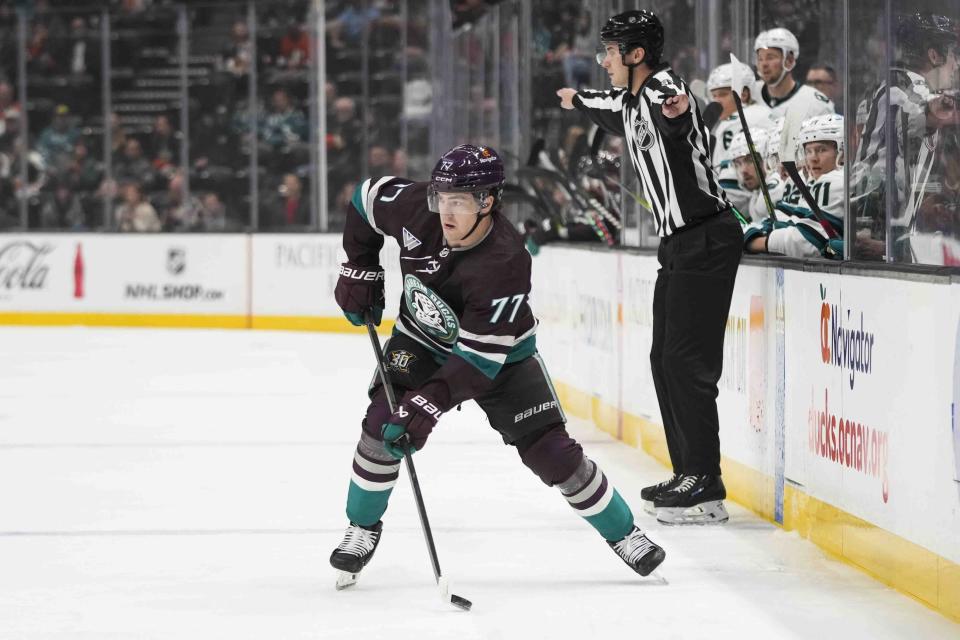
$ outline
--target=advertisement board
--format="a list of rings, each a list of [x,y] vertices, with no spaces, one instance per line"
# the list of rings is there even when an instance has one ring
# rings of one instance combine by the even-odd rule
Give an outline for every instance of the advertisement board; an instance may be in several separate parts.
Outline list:
[[[252,282],[252,313],[254,317],[274,316],[291,317],[339,317],[341,312],[335,301],[334,292],[339,273],[340,264],[346,260],[339,234],[261,234],[252,236],[251,274]],[[387,239],[381,252],[381,263],[386,272],[386,317],[394,317],[398,311],[401,292],[401,279],[399,273],[399,247],[392,239]]]
[[[960,560],[960,500],[956,491],[953,424],[957,310],[951,286],[909,281],[793,272],[787,277],[787,393],[788,455],[786,473],[806,493],[956,562]]]
[[[248,268],[249,237],[241,235],[176,235],[31,234],[0,236],[0,311],[79,313],[123,313],[246,316],[249,305]]]

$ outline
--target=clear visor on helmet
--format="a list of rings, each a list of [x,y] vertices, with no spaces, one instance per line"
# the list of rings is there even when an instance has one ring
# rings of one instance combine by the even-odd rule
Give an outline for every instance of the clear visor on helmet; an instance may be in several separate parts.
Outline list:
[[[596,47],[595,52],[595,58],[598,64],[602,66],[607,56],[607,52],[608,48],[613,47],[616,53],[619,55],[620,48],[618,42],[601,42],[599,46]]]
[[[428,190],[428,207],[431,212],[443,215],[478,215],[483,207],[483,202],[488,194],[484,192],[450,192],[438,191],[432,185]]]

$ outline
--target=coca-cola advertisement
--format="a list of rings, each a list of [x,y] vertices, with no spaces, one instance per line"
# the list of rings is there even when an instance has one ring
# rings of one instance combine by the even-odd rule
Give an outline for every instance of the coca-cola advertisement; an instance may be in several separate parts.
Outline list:
[[[54,252],[55,247],[51,242],[27,239],[17,239],[0,243],[0,300],[9,299],[15,294],[33,291],[41,291],[48,287],[50,276],[49,256]]]

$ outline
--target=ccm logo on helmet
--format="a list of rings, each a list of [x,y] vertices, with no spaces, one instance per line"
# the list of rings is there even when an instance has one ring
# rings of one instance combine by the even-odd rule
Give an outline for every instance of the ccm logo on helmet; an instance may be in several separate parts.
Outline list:
[[[354,280],[373,281],[385,280],[385,274],[383,270],[373,271],[364,271],[341,265],[340,271],[340,275]]]
[[[437,407],[422,396],[421,395],[417,395],[410,399],[410,402],[420,408],[429,415],[436,421],[438,421],[442,415],[442,411]]]

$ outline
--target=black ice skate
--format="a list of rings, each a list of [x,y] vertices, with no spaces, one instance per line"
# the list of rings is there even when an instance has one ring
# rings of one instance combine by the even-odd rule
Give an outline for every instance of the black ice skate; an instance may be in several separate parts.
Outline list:
[[[625,563],[642,576],[647,576],[657,568],[663,561],[665,557],[665,551],[649,539],[638,527],[634,526],[633,530],[621,540],[616,542],[608,541],[608,545],[618,554]]]
[[[726,498],[726,491],[720,476],[710,475],[683,475],[673,487],[653,499],[658,521],[663,524],[673,525],[690,524],[719,524],[730,519],[722,501]]]
[[[359,573],[372,557],[378,544],[382,530],[382,520],[373,525],[366,527],[351,522],[344,535],[344,539],[332,553],[330,559],[331,566],[340,571],[336,586],[337,590],[344,589],[356,583]]]
[[[652,515],[656,515],[656,511],[653,500],[664,492],[670,490],[679,480],[680,474],[673,474],[668,480],[643,488],[641,494],[642,503],[644,511]]]

